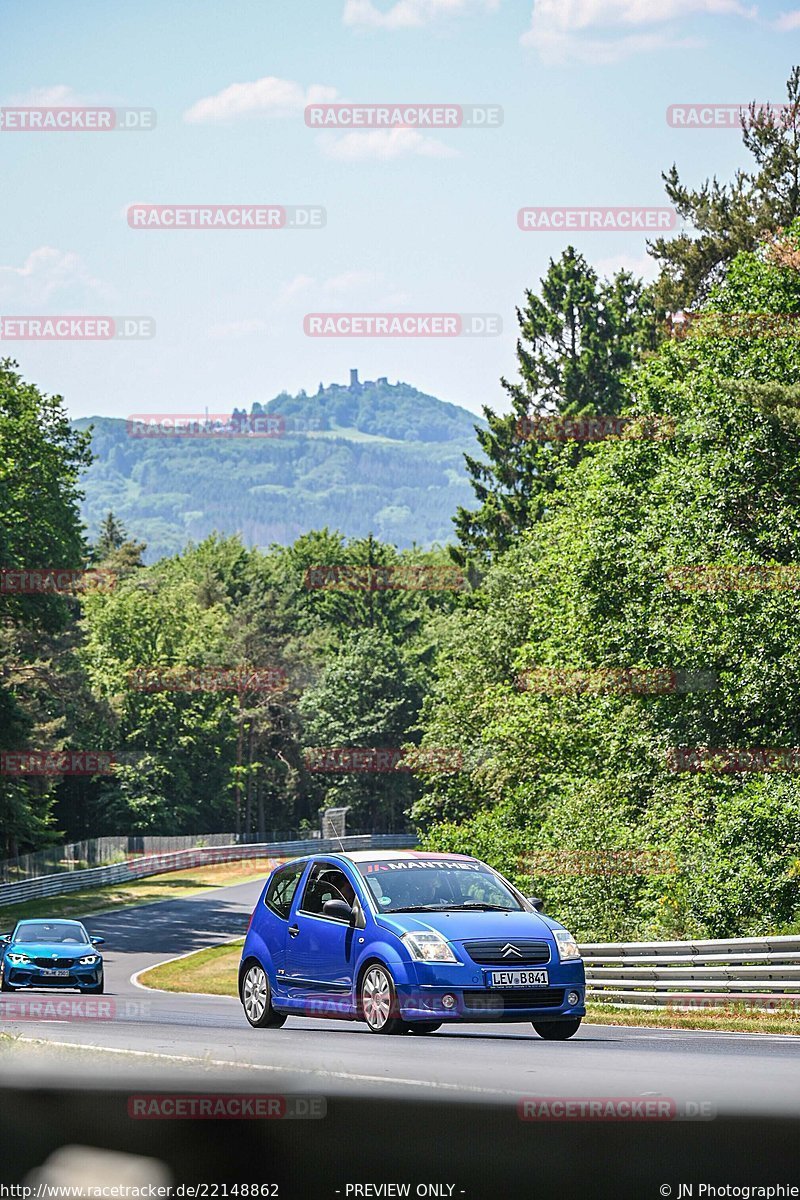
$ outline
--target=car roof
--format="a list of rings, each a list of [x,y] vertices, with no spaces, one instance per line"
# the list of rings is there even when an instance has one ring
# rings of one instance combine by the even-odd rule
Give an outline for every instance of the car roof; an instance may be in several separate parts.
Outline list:
[[[388,850],[376,851],[363,850],[350,852],[345,851],[336,852],[338,857],[343,857],[355,863],[367,861],[414,859],[432,859],[436,860],[449,859],[468,861],[475,861],[472,856],[446,852],[406,850]]]
[[[34,918],[20,919],[17,923],[18,925],[31,924],[50,924],[69,925],[82,927],[82,922],[76,920],[61,918],[48,918],[42,917],[40,918]]]
[[[349,852],[333,849],[326,851],[317,851],[281,862],[274,867],[269,877],[291,864],[298,863],[306,864],[310,862],[344,860],[355,865],[361,862],[409,860],[452,860],[470,862],[478,861],[472,856],[449,852],[419,851],[405,849],[374,851],[365,850]]]

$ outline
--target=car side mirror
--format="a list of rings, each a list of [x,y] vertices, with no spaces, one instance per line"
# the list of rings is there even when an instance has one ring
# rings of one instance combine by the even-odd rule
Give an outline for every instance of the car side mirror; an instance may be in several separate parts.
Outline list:
[[[90,939],[91,943],[96,946],[103,945],[105,944],[105,939],[102,937],[92,936]]]
[[[544,907],[544,900],[540,898],[536,897],[528,897],[528,901],[537,912],[543,911]]]
[[[352,916],[352,907],[343,900],[337,899],[330,899],[323,904],[323,914],[328,917],[343,920],[350,921]]]
[[[12,934],[6,934],[0,935],[0,943],[10,943],[12,939]]]

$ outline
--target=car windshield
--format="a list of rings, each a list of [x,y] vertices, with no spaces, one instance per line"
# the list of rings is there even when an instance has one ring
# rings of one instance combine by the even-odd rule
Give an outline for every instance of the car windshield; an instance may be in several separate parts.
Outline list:
[[[421,858],[417,859],[378,859],[356,864],[382,912],[419,911],[433,911],[449,909],[519,911],[523,906],[507,884],[485,865],[475,860]]]
[[[26,922],[18,924],[14,936],[14,941],[32,944],[53,944],[62,943],[83,944],[89,941],[88,935],[82,926],[63,922]]]

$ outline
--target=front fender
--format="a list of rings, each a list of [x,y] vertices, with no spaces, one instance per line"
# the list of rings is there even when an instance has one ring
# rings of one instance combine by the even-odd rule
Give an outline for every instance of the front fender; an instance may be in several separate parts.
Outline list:
[[[354,986],[357,994],[358,985],[364,966],[370,961],[377,960],[389,969],[398,990],[417,985],[418,981],[414,963],[410,960],[403,958],[397,947],[387,940],[383,939],[372,942],[365,947],[355,963]]]

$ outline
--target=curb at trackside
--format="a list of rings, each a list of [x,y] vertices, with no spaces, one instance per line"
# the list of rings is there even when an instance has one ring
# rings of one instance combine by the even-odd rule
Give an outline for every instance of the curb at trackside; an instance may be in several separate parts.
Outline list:
[[[129,982],[134,986],[142,990],[157,991],[166,995],[192,995],[211,996],[218,999],[238,1000],[237,998],[216,993],[194,992],[187,991],[175,992],[165,989],[148,986],[140,981],[141,976],[162,966],[189,958],[204,951],[222,946],[232,945],[237,942],[243,940],[240,936],[236,936],[210,946],[203,947],[161,960],[147,967],[142,968],[129,977]]]

